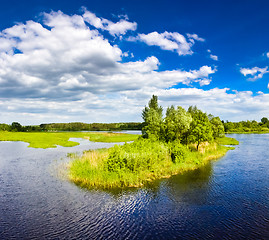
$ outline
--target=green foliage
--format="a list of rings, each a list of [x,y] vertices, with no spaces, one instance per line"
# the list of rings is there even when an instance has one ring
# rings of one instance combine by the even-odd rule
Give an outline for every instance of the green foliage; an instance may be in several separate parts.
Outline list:
[[[169,149],[171,157],[172,162],[175,163],[183,163],[185,160],[187,156],[188,152],[189,151],[187,147],[183,145],[178,141],[175,141],[169,144]]]
[[[174,106],[172,106],[167,108],[166,116],[164,124],[165,133],[165,137],[164,137],[167,142],[178,140],[180,141],[188,130],[192,121],[192,118],[190,114],[183,108],[179,106],[175,110]]]
[[[269,122],[268,118],[264,117],[261,119],[261,123],[263,124],[267,124]]]
[[[212,125],[209,120],[207,114],[203,112],[195,107],[190,107],[188,111],[192,116],[192,121],[190,127],[188,139],[188,142],[197,144],[197,151],[199,147],[199,146],[201,142],[210,141],[214,140],[213,139],[213,134]]]
[[[144,121],[142,131],[142,137],[132,143],[121,146],[116,145],[100,157],[100,153],[92,154],[90,158],[86,159],[78,159],[71,163],[70,172],[69,176],[70,180],[83,187],[92,188],[101,187],[101,188],[141,186],[148,182],[158,178],[167,177],[181,172],[195,169],[210,160],[218,158],[222,156],[228,151],[228,147],[217,145],[215,142],[209,143],[213,138],[223,136],[223,124],[218,117],[208,116],[195,106],[189,107],[188,112],[180,106],[176,108],[173,106],[167,108],[165,120],[163,117],[163,111],[162,107],[158,105],[158,97],[153,95],[147,106],[143,109],[142,116]],[[197,143],[196,150],[192,151],[192,144],[188,143]]]
[[[142,129],[142,136],[153,140],[160,140],[162,137],[163,117],[163,109],[162,107],[158,105],[158,97],[153,95],[148,104],[149,106],[144,108],[144,109],[142,113],[142,117],[144,121],[144,126]]]
[[[269,121],[268,123],[265,117],[263,118],[262,119],[260,123],[254,120],[252,121],[246,120],[248,121],[232,122],[226,121],[224,124],[224,128],[226,133],[268,133],[269,131]]]
[[[224,126],[222,122],[219,117],[214,117],[213,115],[209,115],[209,119],[212,126],[213,136],[214,138],[223,137],[224,137]]]
[[[21,124],[17,122],[13,122],[11,125],[11,131],[18,132],[22,131],[22,127],[23,128]]]
[[[11,126],[7,124],[0,124],[0,131],[11,131]]]
[[[85,153],[83,157],[74,160],[70,163],[69,176],[70,180],[80,186],[91,189],[96,188],[135,187],[139,187],[144,185],[153,180],[160,178],[168,177],[172,175],[199,168],[210,160],[216,159],[221,157],[230,149],[222,146],[218,146],[214,143],[203,146],[203,152],[197,151],[193,151],[178,142],[168,143],[170,144],[157,141],[152,141],[148,139],[139,139],[132,143],[121,146],[116,146],[110,149],[99,151],[93,151]]]
[[[154,142],[150,140],[146,139],[140,139],[132,143],[121,146],[116,145],[109,150],[109,154],[108,159],[104,162],[105,169],[111,172],[130,171],[135,172],[146,169],[148,170],[157,164],[165,160],[167,156],[168,150],[167,146],[163,143],[159,142]]]
[[[110,131],[131,130],[140,130],[142,129],[142,125],[143,124],[134,122],[120,123],[90,123],[90,124],[78,122],[75,122],[71,123],[57,123],[41,124],[39,128],[43,131]]]
[[[68,131],[111,131],[132,130],[141,130],[142,128],[142,123],[131,122],[123,123],[92,123],[90,124],[77,122],[69,123],[54,123],[35,125],[23,126],[19,123],[18,122],[14,122],[10,125],[6,124],[0,124],[0,131],[26,132],[47,132]]]
[[[197,143],[197,150],[198,150],[200,143],[206,141],[210,141],[215,138],[224,136],[224,127],[222,122],[219,117],[215,117],[212,115],[208,115],[200,110],[195,106],[190,106],[187,112],[181,105],[176,108],[173,106],[167,108],[166,115],[165,119],[163,119],[162,111],[163,111],[162,107],[158,105],[158,97],[153,95],[147,106],[145,108],[142,113],[143,120],[142,137],[154,140],[159,140],[167,142],[178,141],[184,144],[193,143]]]

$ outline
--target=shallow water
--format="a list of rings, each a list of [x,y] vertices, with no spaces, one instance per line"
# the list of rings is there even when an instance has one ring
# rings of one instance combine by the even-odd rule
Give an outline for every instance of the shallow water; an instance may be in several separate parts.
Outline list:
[[[55,169],[66,161],[65,157],[68,152],[79,152],[91,148],[108,147],[113,144],[101,143],[90,143],[85,140],[80,140],[81,145],[72,148],[42,149],[27,148],[27,144],[19,142],[0,142],[0,239],[269,239],[269,135],[231,135],[241,142],[234,151],[229,151],[225,157],[198,170],[166,179],[157,181],[143,189],[109,192],[84,190],[63,179]]]

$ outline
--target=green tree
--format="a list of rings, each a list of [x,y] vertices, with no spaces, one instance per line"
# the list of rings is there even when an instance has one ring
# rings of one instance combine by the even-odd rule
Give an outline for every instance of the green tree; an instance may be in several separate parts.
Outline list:
[[[212,125],[209,120],[207,114],[202,112],[201,110],[197,109],[197,107],[193,107],[191,106],[188,110],[188,112],[192,115],[192,119],[193,119],[190,125],[190,129],[189,133],[188,140],[191,143],[197,143],[196,147],[198,151],[199,147],[199,146],[201,142],[210,141],[214,138],[213,137]]]
[[[219,137],[223,137],[224,135],[224,126],[222,122],[219,117],[214,117],[213,115],[209,114],[208,117],[210,122],[212,126],[213,136],[215,138]]]
[[[162,107],[158,105],[158,97],[154,95],[153,95],[148,104],[148,108],[146,105],[142,113],[142,117],[144,121],[144,125],[142,129],[142,135],[143,137],[152,139],[159,140],[162,138],[163,134],[163,109]]]
[[[10,131],[11,127],[10,125],[6,124],[2,123],[4,124],[0,124],[0,131]]]
[[[11,125],[11,130],[14,131],[19,132],[23,130],[23,128],[21,124],[17,122],[13,122]]]
[[[187,112],[186,111],[185,109],[179,106],[175,110],[174,106],[172,106],[167,108],[165,122],[165,138],[167,142],[175,141],[176,140],[180,140],[182,143],[182,139],[185,133],[189,130],[192,119],[191,114]]]
[[[267,124],[269,122],[268,118],[264,117],[261,119],[261,121],[263,124]]]

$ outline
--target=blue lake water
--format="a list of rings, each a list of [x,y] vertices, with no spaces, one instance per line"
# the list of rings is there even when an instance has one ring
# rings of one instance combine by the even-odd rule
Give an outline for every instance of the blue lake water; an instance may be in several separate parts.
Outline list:
[[[20,142],[0,142],[0,239],[269,239],[269,134],[258,135],[250,134],[248,135],[230,135],[240,141],[240,145],[234,150],[218,161],[212,162],[201,169],[172,177],[168,179],[159,180],[142,189],[118,191],[90,191],[80,188],[66,180],[58,170],[66,161],[66,154],[85,150],[113,146],[106,143],[94,143],[79,139],[81,145],[72,148],[40,149],[27,148],[27,144]]]

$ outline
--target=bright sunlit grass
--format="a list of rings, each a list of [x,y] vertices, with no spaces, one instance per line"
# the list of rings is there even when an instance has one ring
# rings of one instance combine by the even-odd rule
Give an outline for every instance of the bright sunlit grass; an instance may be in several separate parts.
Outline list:
[[[73,141],[69,141],[70,138],[82,138],[97,142],[127,142],[136,140],[138,137],[138,135],[118,133],[113,133],[79,132],[0,132],[0,141],[20,141],[29,143],[28,147],[37,148],[53,148],[57,147],[57,145],[65,147],[70,147],[75,146],[80,144]]]
[[[215,142],[211,143],[202,143],[198,152],[190,146],[174,145],[140,139],[130,144],[126,144],[122,146],[115,146],[109,149],[96,150],[87,152],[80,158],[76,158],[71,161],[69,165],[69,179],[76,184],[89,189],[96,188],[105,189],[119,187],[140,187],[156,179],[169,177],[176,174],[196,169],[207,163],[208,161],[220,158],[225,155],[227,151],[231,148],[220,145]],[[225,144],[232,144],[234,140],[226,137]],[[175,153],[173,160],[171,152]]]

